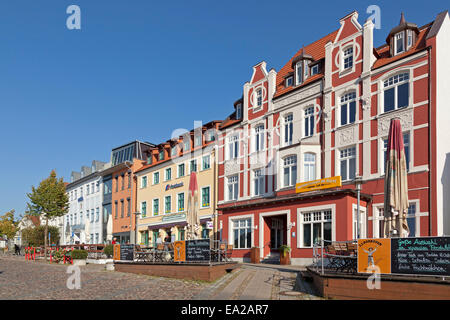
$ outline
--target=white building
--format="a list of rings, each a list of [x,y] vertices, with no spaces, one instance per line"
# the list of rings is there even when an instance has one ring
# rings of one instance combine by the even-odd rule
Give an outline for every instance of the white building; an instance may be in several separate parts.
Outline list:
[[[64,230],[61,236],[61,244],[103,243],[104,236],[103,233],[104,228],[103,209],[102,205],[103,199],[103,185],[101,171],[108,167],[107,163],[93,160],[91,167],[82,166],[81,172],[72,172],[71,181],[66,187],[69,199],[69,211],[64,217]]]

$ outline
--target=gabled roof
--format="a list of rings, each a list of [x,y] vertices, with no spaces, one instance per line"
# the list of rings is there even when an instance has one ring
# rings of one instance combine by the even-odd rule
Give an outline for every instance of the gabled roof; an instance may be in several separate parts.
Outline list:
[[[320,73],[311,77],[310,77],[300,85],[297,86],[285,87],[285,77],[290,73],[294,72],[294,69],[291,63],[300,56],[303,55],[303,50],[308,55],[312,57],[316,61],[321,60],[325,58],[325,44],[330,41],[333,42],[339,30],[335,30],[335,31],[312,43],[299,50],[281,69],[277,74],[276,87],[276,92],[273,98],[276,98],[282,95],[295,90],[308,84],[323,77],[323,65]]]

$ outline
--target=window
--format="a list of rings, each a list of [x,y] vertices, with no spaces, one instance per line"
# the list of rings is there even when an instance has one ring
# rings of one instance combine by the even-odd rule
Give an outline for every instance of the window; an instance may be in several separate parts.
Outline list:
[[[195,145],[193,146],[197,147],[202,145],[202,137],[201,135],[197,135],[196,137],[195,135]]]
[[[307,181],[311,181],[316,180],[316,155],[313,153],[305,153],[304,156],[304,176],[305,174],[304,180]]]
[[[314,133],[314,107],[309,107],[305,109],[304,114],[305,114],[304,118],[305,122],[304,120],[305,137],[312,136]]]
[[[185,174],[185,164],[183,163],[181,164],[179,164],[178,167],[178,177],[183,177]]]
[[[208,230],[206,224],[202,224],[201,238],[204,239],[208,239],[209,237],[209,228]]]
[[[398,54],[403,52],[404,50],[405,52],[404,37],[404,33],[403,31],[398,33],[395,36],[395,42],[394,46],[395,48],[395,54]]]
[[[118,201],[115,201],[115,217],[117,220],[118,216]]]
[[[99,192],[100,190],[100,183],[98,180],[96,183],[96,192]]]
[[[235,220],[232,222],[233,227],[232,228],[233,232],[234,248],[241,249],[249,249],[251,246],[251,236],[252,232],[251,219],[238,219],[240,220]]]
[[[405,154],[406,165],[407,171],[409,171],[410,165],[410,137],[409,133],[403,133],[404,150]],[[383,149],[384,161],[381,162],[381,174],[385,174],[385,166],[387,159],[387,147],[388,141],[387,137],[383,139]]]
[[[262,169],[259,169],[254,171],[254,180],[253,178],[254,186],[254,194],[255,196],[262,195],[265,191],[265,177],[263,174]]]
[[[190,161],[190,172],[197,172],[197,161],[198,160],[194,159]]]
[[[114,180],[115,180],[115,182],[116,190],[114,191],[118,192],[119,180],[119,176],[116,176]]]
[[[95,221],[98,222],[99,220],[99,207],[97,207],[95,211]]]
[[[312,66],[311,67],[311,76],[315,75],[319,73],[319,65],[318,63]]]
[[[84,212],[80,211],[80,224],[83,224],[84,222],[83,217],[83,213]]]
[[[299,61],[296,65],[296,85],[298,85],[302,83],[303,81],[303,66],[302,61]]]
[[[304,213],[302,215],[302,236],[303,240],[302,247],[311,247],[315,244],[320,244],[322,240],[331,241],[332,239],[332,214],[331,210],[325,210],[321,211],[317,211]]]
[[[409,103],[409,73],[404,73],[393,76],[384,81],[384,112],[386,112],[402,108],[407,107]]]
[[[177,155],[177,146],[173,146],[171,149],[171,156],[174,157]]]
[[[159,199],[153,199],[153,215],[156,216],[159,214]]]
[[[343,95],[341,98],[340,113],[340,125],[342,126],[350,123],[354,123],[356,118],[356,94],[357,93],[354,92]]]
[[[81,187],[80,190],[80,197],[83,197],[83,187]]]
[[[147,176],[143,176],[141,179],[141,188],[146,188],[147,186]]]
[[[151,156],[150,154],[147,158],[147,164],[150,164],[148,165],[152,164],[153,160],[152,154]]]
[[[256,152],[260,151],[264,149],[264,125],[259,125],[261,126],[256,127],[255,132],[255,150]]]
[[[259,88],[257,89],[256,90],[256,100],[255,102],[256,108],[260,108],[262,105],[262,90],[263,89]]]
[[[158,184],[159,182],[159,172],[155,172],[153,175],[153,184]]]
[[[94,209],[91,209],[90,218],[90,222],[94,222]]]
[[[233,176],[229,177],[228,178],[227,184],[228,188],[228,200],[237,200],[238,198],[238,175]]]
[[[237,104],[236,109],[236,119],[242,119],[242,104]]]
[[[289,156],[284,159],[283,174],[283,186],[286,187],[293,186],[296,184],[297,172],[297,156],[295,155],[291,155],[293,156]]]
[[[160,150],[162,151],[159,151],[159,160],[164,160],[164,150]]]
[[[349,69],[353,67],[353,47],[348,47],[350,48],[344,49],[343,54],[343,70],[345,70]]]
[[[416,218],[418,222],[420,217],[416,217],[416,203],[410,203],[409,206],[408,210],[407,217],[406,217],[409,230],[409,234],[408,237],[418,237],[421,235],[417,227],[416,229]]]
[[[91,193],[95,193],[95,183],[93,183],[95,182],[91,183]]]
[[[180,212],[184,211],[184,206],[185,208],[184,201],[185,203],[184,198],[184,193],[180,193],[177,195],[178,199],[177,198],[178,211]]]
[[[210,168],[210,156],[208,155],[204,156],[203,155],[202,164],[202,170],[205,170]]]
[[[147,214],[147,203],[148,202],[145,201],[141,202],[141,214],[142,218],[145,218]]]
[[[239,146],[238,135],[233,135],[228,138],[228,158],[230,159],[234,159],[238,157],[239,153]]]
[[[290,76],[286,78],[285,81],[285,87],[289,87],[293,85],[293,76]]]
[[[125,188],[125,174],[122,174],[121,177],[121,182],[122,182],[121,186],[121,190],[124,190]]]
[[[189,137],[185,137],[184,140],[184,151],[186,151],[190,150],[190,139]]]
[[[203,187],[202,190],[202,208],[205,208],[210,206],[210,188],[209,186],[207,187]]]
[[[293,116],[294,115],[290,114],[284,117],[284,145],[287,146],[292,144],[293,140]]]
[[[165,168],[165,181],[167,181],[171,180],[171,168],[167,168],[166,170]]]
[[[90,193],[90,191],[89,193],[90,189],[89,185],[90,184],[86,185],[86,195],[89,195]]]
[[[341,177],[343,181],[349,180],[353,180],[355,178],[356,174],[356,147],[349,147],[351,148],[342,149],[340,152],[340,169]]]
[[[358,229],[357,208],[354,208],[353,213],[353,239],[363,239],[367,238],[366,225],[367,227],[366,218],[366,213],[365,208],[361,207],[360,208],[359,231],[360,236],[359,238],[357,237]]]
[[[165,213],[168,214],[166,213],[171,213],[171,196],[166,196],[165,199]]]
[[[128,218],[131,214],[131,203],[130,198],[127,198],[127,216]]]
[[[413,37],[412,30],[408,29],[407,32],[407,49],[409,49],[412,45],[413,41]]]

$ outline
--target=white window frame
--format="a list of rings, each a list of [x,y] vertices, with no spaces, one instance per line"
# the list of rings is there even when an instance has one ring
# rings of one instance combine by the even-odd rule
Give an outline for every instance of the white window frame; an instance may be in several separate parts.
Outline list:
[[[237,159],[239,156],[239,134],[233,134],[228,137],[227,150],[227,152],[228,160],[235,159]]]
[[[205,170],[207,170],[211,168],[211,159],[210,155],[206,155],[202,157],[202,171]],[[209,168],[205,168],[205,159],[207,159],[208,167]]]
[[[260,168],[262,169],[259,169],[253,170],[253,177],[252,181],[253,193],[254,196],[260,196],[265,194],[265,178],[264,169]],[[257,186],[258,186],[259,193],[256,192]]]
[[[308,106],[303,109],[303,118],[304,122],[303,129],[303,134],[305,138],[307,137],[311,137],[315,135],[315,125],[316,127],[315,120],[315,106]],[[313,120],[312,129],[312,133],[310,133],[311,131],[310,122],[311,116]],[[308,125],[308,134],[306,134],[306,128]],[[312,114],[310,111],[312,108]]]
[[[405,33],[406,32],[402,31],[400,32],[399,32],[394,35],[394,55],[397,55],[402,53],[406,51]],[[398,40],[401,40],[402,44],[402,50],[400,51],[398,51]]]
[[[228,244],[232,244],[233,246],[233,250],[248,250],[253,247],[254,247],[254,215],[252,214],[250,215],[245,215],[229,217],[228,220]],[[250,220],[250,225],[248,228],[250,229],[251,237],[251,242],[249,246],[245,248],[239,248],[235,247],[234,236],[234,222],[239,221],[241,220]]]
[[[242,105],[240,102],[238,105],[237,103],[236,110],[236,119],[242,119]]]
[[[163,181],[168,181],[172,180],[172,172],[171,168],[165,168],[164,170],[165,180]],[[168,178],[168,172],[170,172],[170,178]]]
[[[147,205],[147,201],[141,201],[140,206],[141,217],[143,218],[147,217],[147,213],[148,209]],[[144,202],[145,204],[145,214],[144,211]]]
[[[212,207],[211,206],[211,187],[209,186],[205,186],[200,189],[201,193],[200,194],[200,202],[199,200],[200,209],[204,209]],[[209,197],[208,201],[209,205],[205,206],[203,206],[203,190],[205,189],[209,189],[208,196]]]
[[[257,87],[256,89],[255,87],[254,102],[254,110],[258,110],[262,108],[263,102],[263,88],[261,87]]]
[[[380,85],[382,89],[381,94],[381,113],[391,112],[408,108],[412,102],[411,79],[411,75],[409,70],[404,70],[396,73],[397,74],[390,75],[386,77],[382,80]],[[398,87],[404,84],[408,82],[408,105],[404,107],[399,108],[398,103]],[[385,91],[392,89],[394,87],[394,109],[386,111],[385,108]]]
[[[335,203],[330,205],[316,206],[312,206],[300,208],[297,209],[297,248],[312,248],[314,244],[311,242],[311,247],[307,247],[303,246],[303,226],[306,224],[310,224],[310,222],[303,219],[305,213],[311,213],[320,211],[321,212],[327,211],[331,211],[331,241],[336,241],[336,207]],[[323,220],[321,224],[321,233],[323,237]],[[311,229],[311,237],[313,234],[313,229]],[[315,221],[310,221],[313,222]]]
[[[297,178],[298,172],[298,159],[297,155],[293,154],[292,154],[285,156],[282,160],[282,184],[284,188],[295,186],[298,180]],[[285,169],[287,168],[289,172],[289,182],[286,186],[285,179]],[[295,175],[294,177],[293,171],[293,167],[295,167]]]
[[[310,76],[312,76],[318,74],[319,74],[319,63],[318,63],[314,64],[314,65],[310,67]]]
[[[172,213],[172,204],[171,195],[167,195],[165,196],[164,197],[164,214],[168,214]],[[166,207],[167,199],[168,198],[170,198],[170,210],[168,213]]]
[[[148,179],[147,176],[142,176],[141,179],[141,189],[146,188],[148,183]],[[144,182],[145,180],[145,184]]]
[[[160,205],[160,203],[159,198],[153,198],[152,201],[152,216],[159,216],[161,212]],[[155,215],[155,210],[154,203],[155,205],[155,200],[157,201],[158,205],[158,211]]]
[[[264,124],[258,124],[254,129],[254,148],[253,146],[254,152],[259,152],[264,150],[265,127]]]
[[[297,62],[295,67],[295,71],[296,85],[299,85],[303,83],[303,61],[301,60]]]
[[[194,172],[198,172],[198,163],[197,159],[191,159],[189,162],[189,171],[190,173]],[[193,166],[192,167],[193,162],[195,165],[195,170],[192,170]]]
[[[237,200],[239,197],[239,174],[235,174],[237,175],[233,175],[226,178],[227,180],[227,200],[230,201]],[[233,197],[230,196],[230,185],[232,185],[232,189],[233,191],[232,193]],[[236,198],[234,198],[234,195],[236,195]]]
[[[346,72],[344,71],[352,70],[355,63],[355,56],[354,54],[355,50],[353,44],[347,46],[342,49],[341,71]],[[346,63],[346,59],[350,59],[351,57],[351,63],[347,62]],[[351,52],[349,51],[351,48]],[[347,66],[346,68],[346,64],[348,64]]]
[[[303,163],[304,177],[304,181],[312,181],[317,179],[316,173],[317,163],[317,157],[316,153],[310,152],[305,152],[303,155]],[[306,157],[310,155],[314,156],[314,160],[308,159]],[[310,177],[311,173],[313,174],[313,178]]]
[[[368,237],[367,230],[368,232],[368,227],[367,212],[366,207],[364,207],[360,205],[360,226],[362,227],[360,230],[360,238],[358,239],[364,239]],[[356,204],[352,204],[352,212],[353,210],[352,217],[352,239],[355,240],[357,239],[357,206]]]
[[[356,91],[352,90],[353,91],[344,94],[340,97],[340,101],[338,113],[339,121],[339,126],[347,126],[345,125],[353,124],[357,122],[358,112],[358,107]],[[354,102],[355,104],[355,108],[354,121],[350,123],[350,103],[351,103]],[[342,113],[341,112],[344,107],[347,109],[347,117],[346,122],[344,125],[342,122],[342,116],[341,118]]]
[[[293,113],[288,113],[290,114],[286,114],[283,118],[284,121],[283,126],[283,146],[289,146],[293,144],[293,133],[294,129],[293,122]]]
[[[289,87],[293,86],[294,81],[293,77],[294,78],[293,76],[288,76],[287,78],[286,76],[285,83],[285,87]]]
[[[160,183],[160,179],[159,170],[158,172],[154,172],[153,174],[152,185],[156,185]],[[158,177],[158,181],[156,183],[155,181],[155,177]]]
[[[178,163],[177,170],[177,176],[178,178],[182,177],[186,175],[186,168],[185,163],[180,163],[179,165]],[[180,169],[181,165],[183,168],[183,175],[180,174]]]
[[[380,175],[383,176],[385,175],[385,154],[387,151],[387,145],[385,148],[385,142],[387,143],[388,136],[387,136],[380,138],[380,145],[381,147],[379,159],[380,167]],[[406,163],[407,167],[407,171],[409,174],[412,170],[412,156],[411,139],[412,135],[410,131],[404,131],[403,134],[404,146],[407,146],[409,151],[408,150],[409,156],[409,164],[408,162]],[[406,134],[408,136],[408,140],[409,141],[405,142],[405,138]],[[405,156],[406,158],[406,154],[405,152]]]
[[[357,146],[353,145],[354,146],[348,146],[344,148],[339,149],[338,155],[339,157],[338,165],[340,176],[341,174],[342,181],[350,181],[354,180],[354,177],[350,179],[350,159],[355,159],[355,177],[357,176],[358,170],[358,150]],[[343,176],[342,177],[341,167],[341,163],[342,161],[346,161],[347,172],[348,178],[347,176],[345,180]],[[354,149],[354,155],[352,154],[348,155],[351,150],[349,149]],[[344,155],[343,154],[344,152],[348,154]]]
[[[182,212],[186,211],[186,199],[185,192],[179,192],[181,193],[177,193],[177,199],[176,197],[177,205],[177,212]],[[180,210],[179,203],[180,198],[179,200],[180,195],[183,195],[183,208],[184,206],[183,210]]]

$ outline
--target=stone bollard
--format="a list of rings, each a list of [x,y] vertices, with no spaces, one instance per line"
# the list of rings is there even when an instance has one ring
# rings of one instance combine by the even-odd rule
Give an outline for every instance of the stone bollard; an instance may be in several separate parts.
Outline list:
[[[115,270],[114,263],[108,262],[105,266],[106,270],[110,271],[114,271]]]

